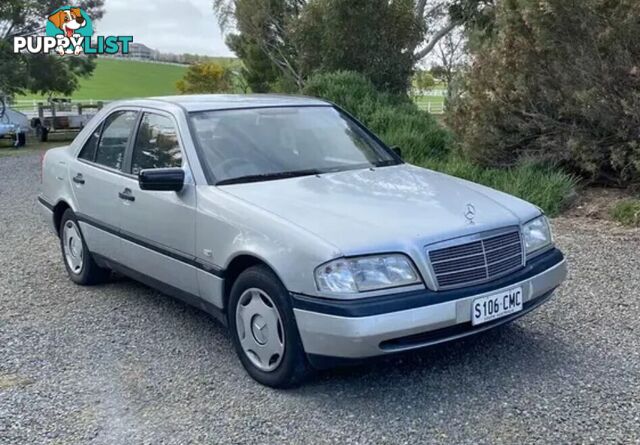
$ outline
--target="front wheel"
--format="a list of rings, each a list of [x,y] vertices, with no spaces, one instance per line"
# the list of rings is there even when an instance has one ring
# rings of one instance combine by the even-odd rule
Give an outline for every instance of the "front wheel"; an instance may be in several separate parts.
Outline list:
[[[96,264],[90,253],[84,240],[74,213],[71,209],[67,209],[63,214],[60,226],[59,236],[64,264],[69,276],[75,283],[83,285],[97,284],[104,281],[108,278],[110,271],[100,267]]]
[[[304,380],[310,371],[297,328],[286,289],[272,271],[262,265],[248,269],[239,276],[232,288],[228,310],[228,320],[231,334],[235,349],[245,369],[258,382],[270,387],[283,388],[294,386]]]

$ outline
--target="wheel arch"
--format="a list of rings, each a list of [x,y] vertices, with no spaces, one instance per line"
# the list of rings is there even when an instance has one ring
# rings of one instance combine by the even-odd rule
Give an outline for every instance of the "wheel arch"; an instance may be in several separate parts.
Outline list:
[[[228,303],[233,285],[242,272],[254,266],[263,266],[270,270],[280,281],[284,286],[284,282],[274,267],[269,264],[266,260],[253,253],[240,253],[232,258],[225,269],[224,276],[223,301],[224,309],[228,309]]]
[[[60,225],[62,221],[62,217],[66,210],[73,208],[65,201],[61,199],[53,208],[53,221],[56,232],[59,236],[60,229]]]

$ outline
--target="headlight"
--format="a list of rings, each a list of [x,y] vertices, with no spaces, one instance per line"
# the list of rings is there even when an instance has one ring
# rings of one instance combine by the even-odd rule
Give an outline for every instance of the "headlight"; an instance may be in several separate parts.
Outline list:
[[[552,242],[552,237],[550,227],[547,218],[543,215],[529,222],[523,226],[523,234],[526,252],[528,255],[550,245]]]
[[[403,286],[420,282],[418,275],[411,262],[406,256],[398,254],[338,259],[325,264],[317,268],[315,272],[315,278],[317,286],[320,291],[335,293],[354,293]]]

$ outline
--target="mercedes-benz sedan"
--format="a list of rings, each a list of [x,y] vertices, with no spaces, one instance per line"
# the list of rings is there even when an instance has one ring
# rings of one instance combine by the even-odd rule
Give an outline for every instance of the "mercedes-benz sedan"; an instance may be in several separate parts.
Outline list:
[[[203,309],[227,325],[241,362],[252,377],[264,384],[282,388],[297,383],[313,368],[420,348],[474,334],[516,319],[546,302],[566,276],[565,260],[554,244],[547,219],[537,207],[505,193],[402,162],[398,149],[391,149],[341,108],[318,99],[286,96],[206,96],[171,97],[116,102],[101,110],[69,146],[48,151],[43,160],[43,190],[39,199],[44,216],[59,238],[64,263],[71,280],[82,285],[100,283],[113,269]]]

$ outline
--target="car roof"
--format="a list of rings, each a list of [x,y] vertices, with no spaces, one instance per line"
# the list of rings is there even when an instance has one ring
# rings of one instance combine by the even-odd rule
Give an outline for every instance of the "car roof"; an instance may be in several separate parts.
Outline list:
[[[330,105],[329,103],[320,99],[310,97],[290,95],[268,94],[212,94],[208,95],[193,95],[171,96],[152,97],[147,99],[127,101],[120,101],[121,105],[125,104],[134,105],[138,104],[143,105],[155,102],[176,104],[184,108],[188,112],[215,110],[267,107],[300,106],[323,106]]]

